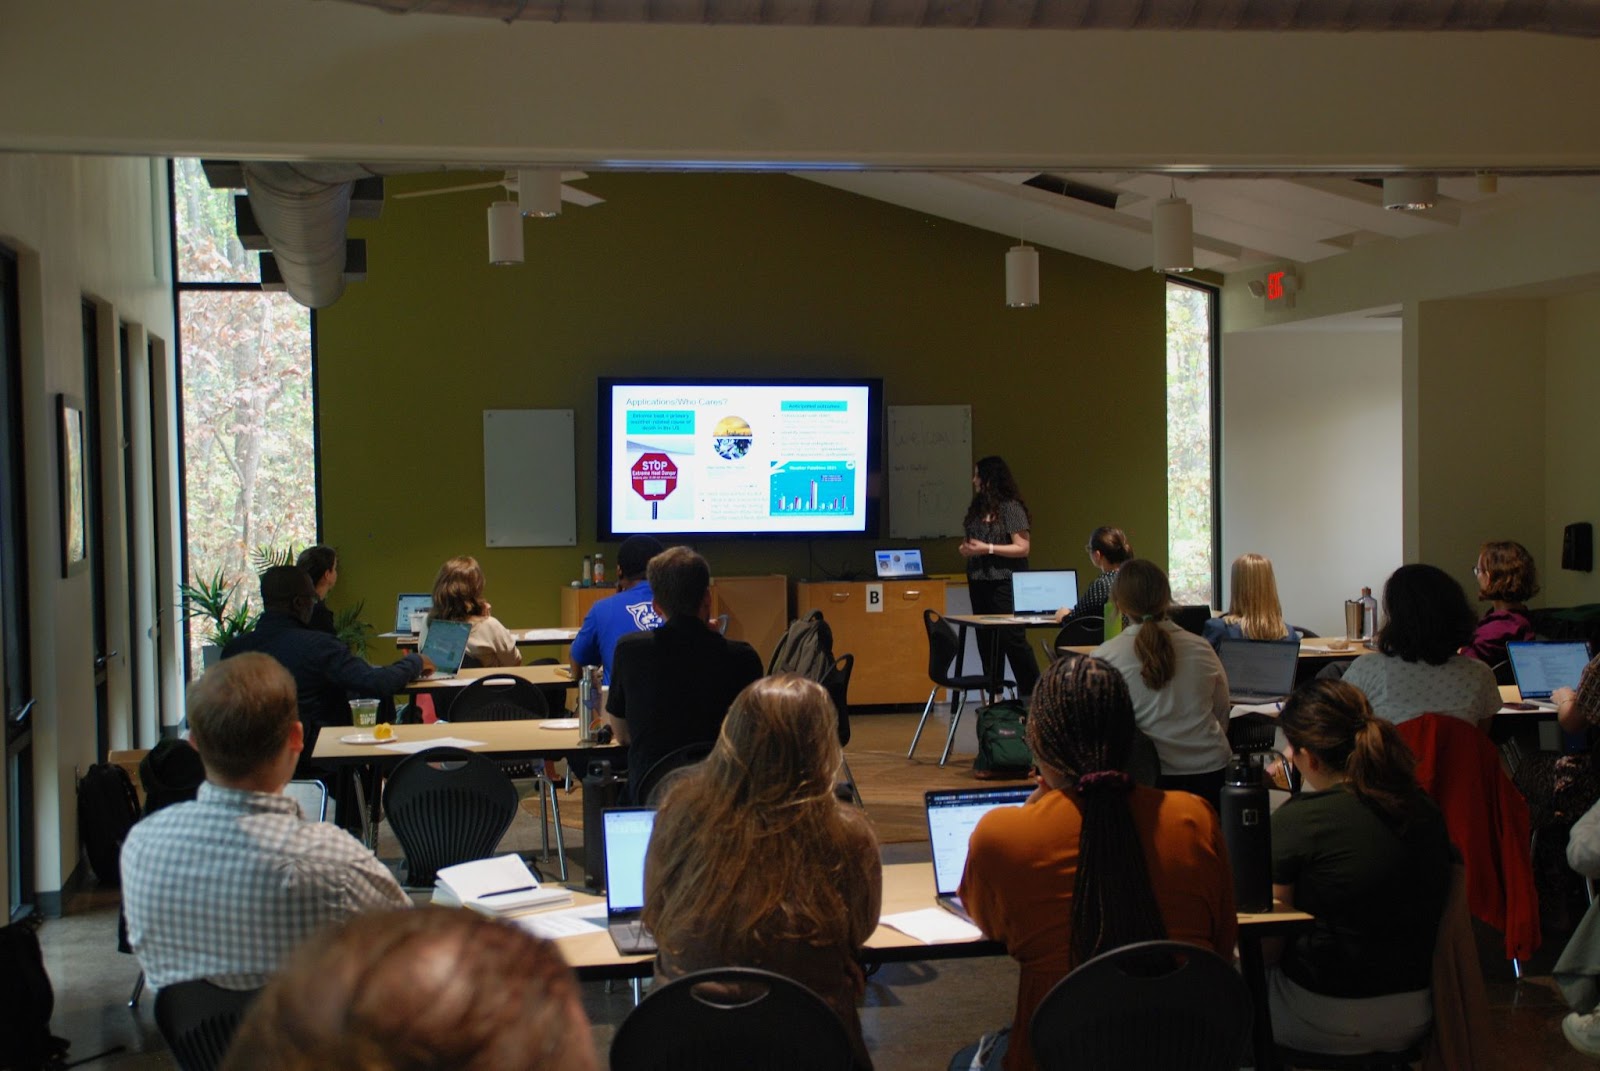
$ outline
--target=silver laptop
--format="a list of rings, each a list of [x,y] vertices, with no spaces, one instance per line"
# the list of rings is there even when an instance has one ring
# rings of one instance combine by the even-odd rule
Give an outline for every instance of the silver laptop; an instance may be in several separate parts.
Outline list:
[[[995,808],[1021,806],[1032,795],[1034,788],[1030,785],[972,789],[932,790],[925,792],[925,806],[934,874],[936,903],[967,921],[972,922],[957,894],[966,863],[971,833],[980,819]]]
[[[1590,659],[1588,645],[1582,641],[1514,641],[1507,644],[1508,654],[1516,684],[1523,700],[1552,709],[1551,695],[1559,687],[1576,688]]]
[[[401,593],[397,600],[395,632],[403,635],[414,634],[411,624],[413,611],[430,611],[432,604],[432,595],[427,593]]]
[[[1054,621],[1056,610],[1075,607],[1078,601],[1078,592],[1076,570],[1034,570],[1014,572],[1012,578],[1014,616],[1042,621]]]
[[[1293,690],[1300,646],[1298,639],[1264,641],[1226,638],[1220,641],[1218,652],[1228,682],[1230,702],[1234,705],[1256,705],[1282,701]]]
[[[420,652],[435,664],[435,671],[418,679],[435,680],[453,678],[458,674],[465,656],[467,643],[472,627],[466,622],[436,620],[428,624],[426,636]]]
[[[924,569],[921,551],[917,548],[904,548],[902,549],[882,549],[875,551],[874,557],[877,577],[881,579],[915,579],[924,577]]]
[[[632,808],[607,808],[602,811],[602,833],[606,875],[608,931],[618,952],[624,954],[654,953],[657,949],[654,938],[641,922],[645,899],[644,880],[646,855],[656,813],[654,808]]]

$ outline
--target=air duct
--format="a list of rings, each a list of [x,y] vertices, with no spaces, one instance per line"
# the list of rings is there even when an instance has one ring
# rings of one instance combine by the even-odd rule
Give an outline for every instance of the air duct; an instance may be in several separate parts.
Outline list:
[[[330,306],[343,293],[347,258],[346,227],[351,214],[352,184],[375,174],[369,167],[349,164],[300,164],[248,162],[243,164],[243,178],[254,220],[273,255],[287,291],[299,303],[312,309]]]

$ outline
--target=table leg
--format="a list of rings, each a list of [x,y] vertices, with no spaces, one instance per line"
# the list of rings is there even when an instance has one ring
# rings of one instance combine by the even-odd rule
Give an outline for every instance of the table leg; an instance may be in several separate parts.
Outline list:
[[[354,789],[358,811],[361,817],[362,842],[371,850],[376,851],[377,845],[377,825],[376,800],[373,801],[374,806],[369,810],[368,802],[366,798],[365,783],[368,767],[364,765],[353,769]]]
[[[1252,1000],[1252,1049],[1255,1071],[1277,1071],[1266,985],[1264,962],[1259,938],[1241,929],[1239,947],[1242,972]]]

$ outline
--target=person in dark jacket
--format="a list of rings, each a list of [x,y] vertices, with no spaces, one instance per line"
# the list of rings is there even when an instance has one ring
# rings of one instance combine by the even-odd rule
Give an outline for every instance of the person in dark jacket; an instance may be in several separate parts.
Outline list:
[[[311,612],[309,627],[336,636],[336,620],[334,614],[327,604],[326,597],[338,580],[338,562],[337,553],[333,548],[323,545],[314,545],[302,551],[296,560],[296,566],[306,572],[314,585],[316,600]]]

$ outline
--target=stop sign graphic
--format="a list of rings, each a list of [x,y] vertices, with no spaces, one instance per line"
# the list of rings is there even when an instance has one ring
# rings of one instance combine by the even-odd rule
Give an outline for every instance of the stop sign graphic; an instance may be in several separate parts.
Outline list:
[[[635,462],[630,471],[632,486],[636,493],[651,504],[652,520],[657,519],[659,501],[666,498],[677,486],[678,468],[668,455],[658,452],[642,454]]]

